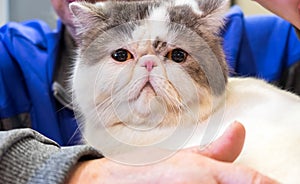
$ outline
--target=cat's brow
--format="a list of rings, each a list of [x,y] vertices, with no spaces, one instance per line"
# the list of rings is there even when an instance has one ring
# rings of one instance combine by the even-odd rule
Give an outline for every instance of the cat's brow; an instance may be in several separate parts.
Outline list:
[[[167,47],[168,43],[167,45],[167,42],[165,42],[158,39],[160,38],[156,38],[156,41],[155,39],[152,45],[156,52],[160,52],[164,51]]]

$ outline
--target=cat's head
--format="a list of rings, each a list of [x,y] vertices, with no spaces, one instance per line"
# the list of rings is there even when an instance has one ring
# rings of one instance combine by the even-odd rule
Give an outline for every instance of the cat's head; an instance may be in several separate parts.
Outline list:
[[[145,0],[143,1],[110,1],[91,4],[83,2],[70,4],[70,8],[73,14],[77,32],[78,54],[73,77],[73,88],[75,101],[87,122],[85,126],[86,131],[97,129],[99,123],[103,123],[106,128],[123,126],[135,129],[174,126],[179,116],[184,116],[189,113],[196,114],[197,120],[205,120],[213,110],[224,93],[227,80],[227,68],[219,34],[223,24],[223,13],[227,2],[223,0]]]

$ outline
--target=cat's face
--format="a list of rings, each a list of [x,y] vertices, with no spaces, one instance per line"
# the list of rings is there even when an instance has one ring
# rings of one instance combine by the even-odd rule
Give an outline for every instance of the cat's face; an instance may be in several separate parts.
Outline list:
[[[141,130],[148,131],[159,128],[176,126],[180,118],[187,116],[192,116],[195,121],[193,123],[206,119],[217,104],[216,100],[224,94],[227,77],[227,69],[218,34],[223,21],[219,11],[223,8],[224,2],[220,0],[193,0],[187,1],[177,0],[172,1],[106,2],[98,3],[94,5],[85,3],[75,3],[70,6],[77,22],[77,39],[79,46],[78,55],[73,78],[73,86],[75,101],[86,120],[85,131],[96,131],[100,124],[109,129],[124,127],[137,131]]]

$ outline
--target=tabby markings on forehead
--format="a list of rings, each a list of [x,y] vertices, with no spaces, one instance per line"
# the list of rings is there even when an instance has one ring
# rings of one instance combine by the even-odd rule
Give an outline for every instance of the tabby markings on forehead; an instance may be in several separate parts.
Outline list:
[[[158,39],[160,38],[156,38],[156,41],[155,39],[152,45],[156,53],[160,53],[166,50],[168,45],[167,42],[165,42]]]

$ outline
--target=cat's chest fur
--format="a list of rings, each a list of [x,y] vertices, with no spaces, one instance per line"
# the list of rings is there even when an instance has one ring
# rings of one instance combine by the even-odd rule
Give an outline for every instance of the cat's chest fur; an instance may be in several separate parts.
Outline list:
[[[219,120],[223,123],[206,120],[205,123],[213,123],[215,126],[214,130],[218,132],[210,132],[211,135],[206,136],[207,140],[202,140],[202,143],[206,143],[222,134],[227,126],[236,120],[240,122],[245,126],[246,132],[245,144],[243,150],[236,163],[247,165],[280,181],[286,183],[299,183],[299,178],[297,173],[300,173],[300,150],[299,146],[300,140],[300,97],[278,89],[260,80],[248,78],[231,78],[228,84],[225,105],[219,109],[209,118]],[[186,147],[199,145],[199,135],[203,138],[203,129],[199,128]],[[197,131],[202,132],[198,134]]]

